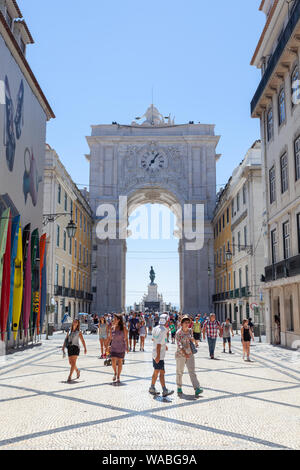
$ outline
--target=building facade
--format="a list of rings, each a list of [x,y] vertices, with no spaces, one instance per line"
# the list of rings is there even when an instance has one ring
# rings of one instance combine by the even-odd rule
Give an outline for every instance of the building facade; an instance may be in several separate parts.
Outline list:
[[[266,314],[267,337],[270,342],[287,346],[291,346],[300,340],[300,162],[300,94],[299,69],[300,51],[300,0],[295,0],[290,2],[263,0],[260,7],[266,16],[266,24],[254,54],[251,64],[261,70],[261,80],[251,103],[252,118],[259,118],[261,127],[264,198],[263,216],[265,247],[264,298]]]
[[[251,317],[257,325],[259,324],[263,333],[264,329],[264,305],[261,293],[260,280],[264,267],[263,257],[264,249],[262,222],[262,213],[263,209],[262,194],[261,143],[257,140],[249,150],[241,163],[234,171],[226,186],[219,195],[213,221],[215,241],[215,285],[214,306],[218,319],[224,321],[228,316],[238,329],[241,326],[243,319]]]
[[[45,155],[46,122],[55,117],[51,108],[27,60],[27,47],[34,42],[23,16],[15,0],[0,0],[0,151],[0,219],[5,210],[9,209],[13,224],[18,223],[22,232],[23,240],[27,239],[28,243],[33,233],[36,241],[40,236],[42,231],[43,211],[43,174]],[[10,325],[7,329],[7,346],[25,343],[34,333],[34,328],[32,320],[36,312],[31,305],[26,304],[26,315],[24,311],[24,291],[23,287],[31,274],[29,269],[22,268],[23,264],[17,264],[23,282],[16,285],[13,277],[16,271],[11,268],[11,282],[4,295],[9,291],[10,297],[9,307]],[[17,344],[13,339],[11,330],[13,297],[16,291],[22,305],[21,315],[14,328],[18,328]],[[24,317],[28,318],[29,313],[31,325],[24,330],[23,322]],[[12,246],[10,257],[15,259],[17,255]],[[37,256],[33,260],[36,269]],[[5,318],[6,312],[1,312]],[[11,262],[11,267],[16,264]],[[27,298],[31,295],[27,292]]]
[[[54,311],[49,318],[49,322],[59,327],[66,312],[72,318],[76,317],[78,313],[90,313],[90,307],[92,299],[91,284],[92,229],[93,225],[92,212],[86,197],[88,193],[84,191],[80,191],[71,178],[54,150],[47,144],[44,175],[44,217],[45,225],[44,230],[47,235],[48,246],[47,253],[48,285],[48,304],[54,306]],[[66,228],[72,217],[77,227],[74,239],[69,238]]]

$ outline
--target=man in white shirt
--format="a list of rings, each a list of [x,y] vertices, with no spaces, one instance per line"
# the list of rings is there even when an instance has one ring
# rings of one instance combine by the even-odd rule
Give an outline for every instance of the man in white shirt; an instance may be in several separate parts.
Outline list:
[[[152,332],[153,344],[153,362],[154,372],[152,378],[152,383],[149,392],[153,395],[157,395],[160,393],[156,390],[155,385],[159,374],[160,381],[163,391],[163,398],[174,393],[174,391],[170,391],[166,388],[165,383],[165,370],[164,361],[166,352],[168,349],[166,344],[167,342],[167,330],[165,327],[168,317],[166,314],[162,314],[159,319],[159,325],[154,328]]]

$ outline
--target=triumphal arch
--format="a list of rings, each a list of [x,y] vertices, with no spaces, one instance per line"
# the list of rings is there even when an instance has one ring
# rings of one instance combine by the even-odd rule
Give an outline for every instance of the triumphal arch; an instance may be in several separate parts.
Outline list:
[[[90,202],[95,218],[92,259],[93,313],[122,312],[125,307],[126,237],[129,214],[140,205],[151,203],[159,203],[167,206],[176,214],[179,240],[180,290],[181,311],[188,313],[207,313],[212,309],[214,255],[213,254],[213,230],[211,224],[216,198],[216,148],[220,138],[215,134],[213,125],[190,122],[186,124],[176,124],[172,118],[161,115],[155,106],[151,105],[143,116],[137,118],[129,125],[114,123],[110,125],[93,125],[91,135],[87,139],[90,149],[90,154],[86,156],[90,163]],[[200,212],[196,212],[198,207],[202,207],[203,222],[201,226],[202,243],[198,246],[191,243],[192,237],[184,230],[188,225],[187,218],[194,228]],[[116,216],[116,236],[101,236],[99,227],[105,220],[114,227],[113,215],[110,214],[109,207],[114,207]],[[127,201],[126,210],[120,208],[120,201]],[[194,208],[183,213],[185,207]]]

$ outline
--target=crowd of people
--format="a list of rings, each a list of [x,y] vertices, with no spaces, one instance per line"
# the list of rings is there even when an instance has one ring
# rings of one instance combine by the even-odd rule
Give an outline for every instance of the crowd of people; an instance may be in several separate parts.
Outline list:
[[[231,343],[234,336],[233,325],[228,317],[224,323],[217,321],[215,313],[191,316],[181,314],[177,312],[168,314],[133,312],[124,314],[107,314],[100,316],[94,315],[94,323],[97,325],[100,345],[100,359],[110,358],[113,371],[113,382],[119,384],[126,353],[135,352],[139,344],[139,351],[144,352],[147,335],[151,335],[153,348],[152,355],[154,371],[149,392],[153,395],[159,395],[156,386],[158,377],[161,385],[163,398],[175,392],[167,389],[165,381],[165,359],[168,348],[168,343],[176,344],[176,379],[178,396],[182,395],[182,377],[186,366],[197,398],[203,392],[195,371],[195,355],[200,342],[207,340],[210,359],[215,360],[215,350],[218,336],[223,339],[223,353],[226,353],[227,343],[229,354],[233,354]],[[85,355],[87,351],[86,344],[80,329],[80,320],[74,320],[71,328],[66,337],[62,348],[64,355],[67,348],[70,367],[68,382],[72,381],[72,376],[75,371],[80,378],[80,372],[77,366],[77,360],[80,353],[80,343],[82,343]],[[251,319],[243,319],[241,330],[241,340],[243,347],[243,359],[251,363],[250,350],[251,341],[254,341],[253,326]]]

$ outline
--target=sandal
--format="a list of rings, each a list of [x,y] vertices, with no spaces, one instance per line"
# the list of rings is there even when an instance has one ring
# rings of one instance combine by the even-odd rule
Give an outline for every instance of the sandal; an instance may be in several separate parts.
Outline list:
[[[117,379],[115,374],[113,377],[113,381],[114,383]]]
[[[80,370],[78,369],[77,375],[77,379],[81,378],[80,377]]]

